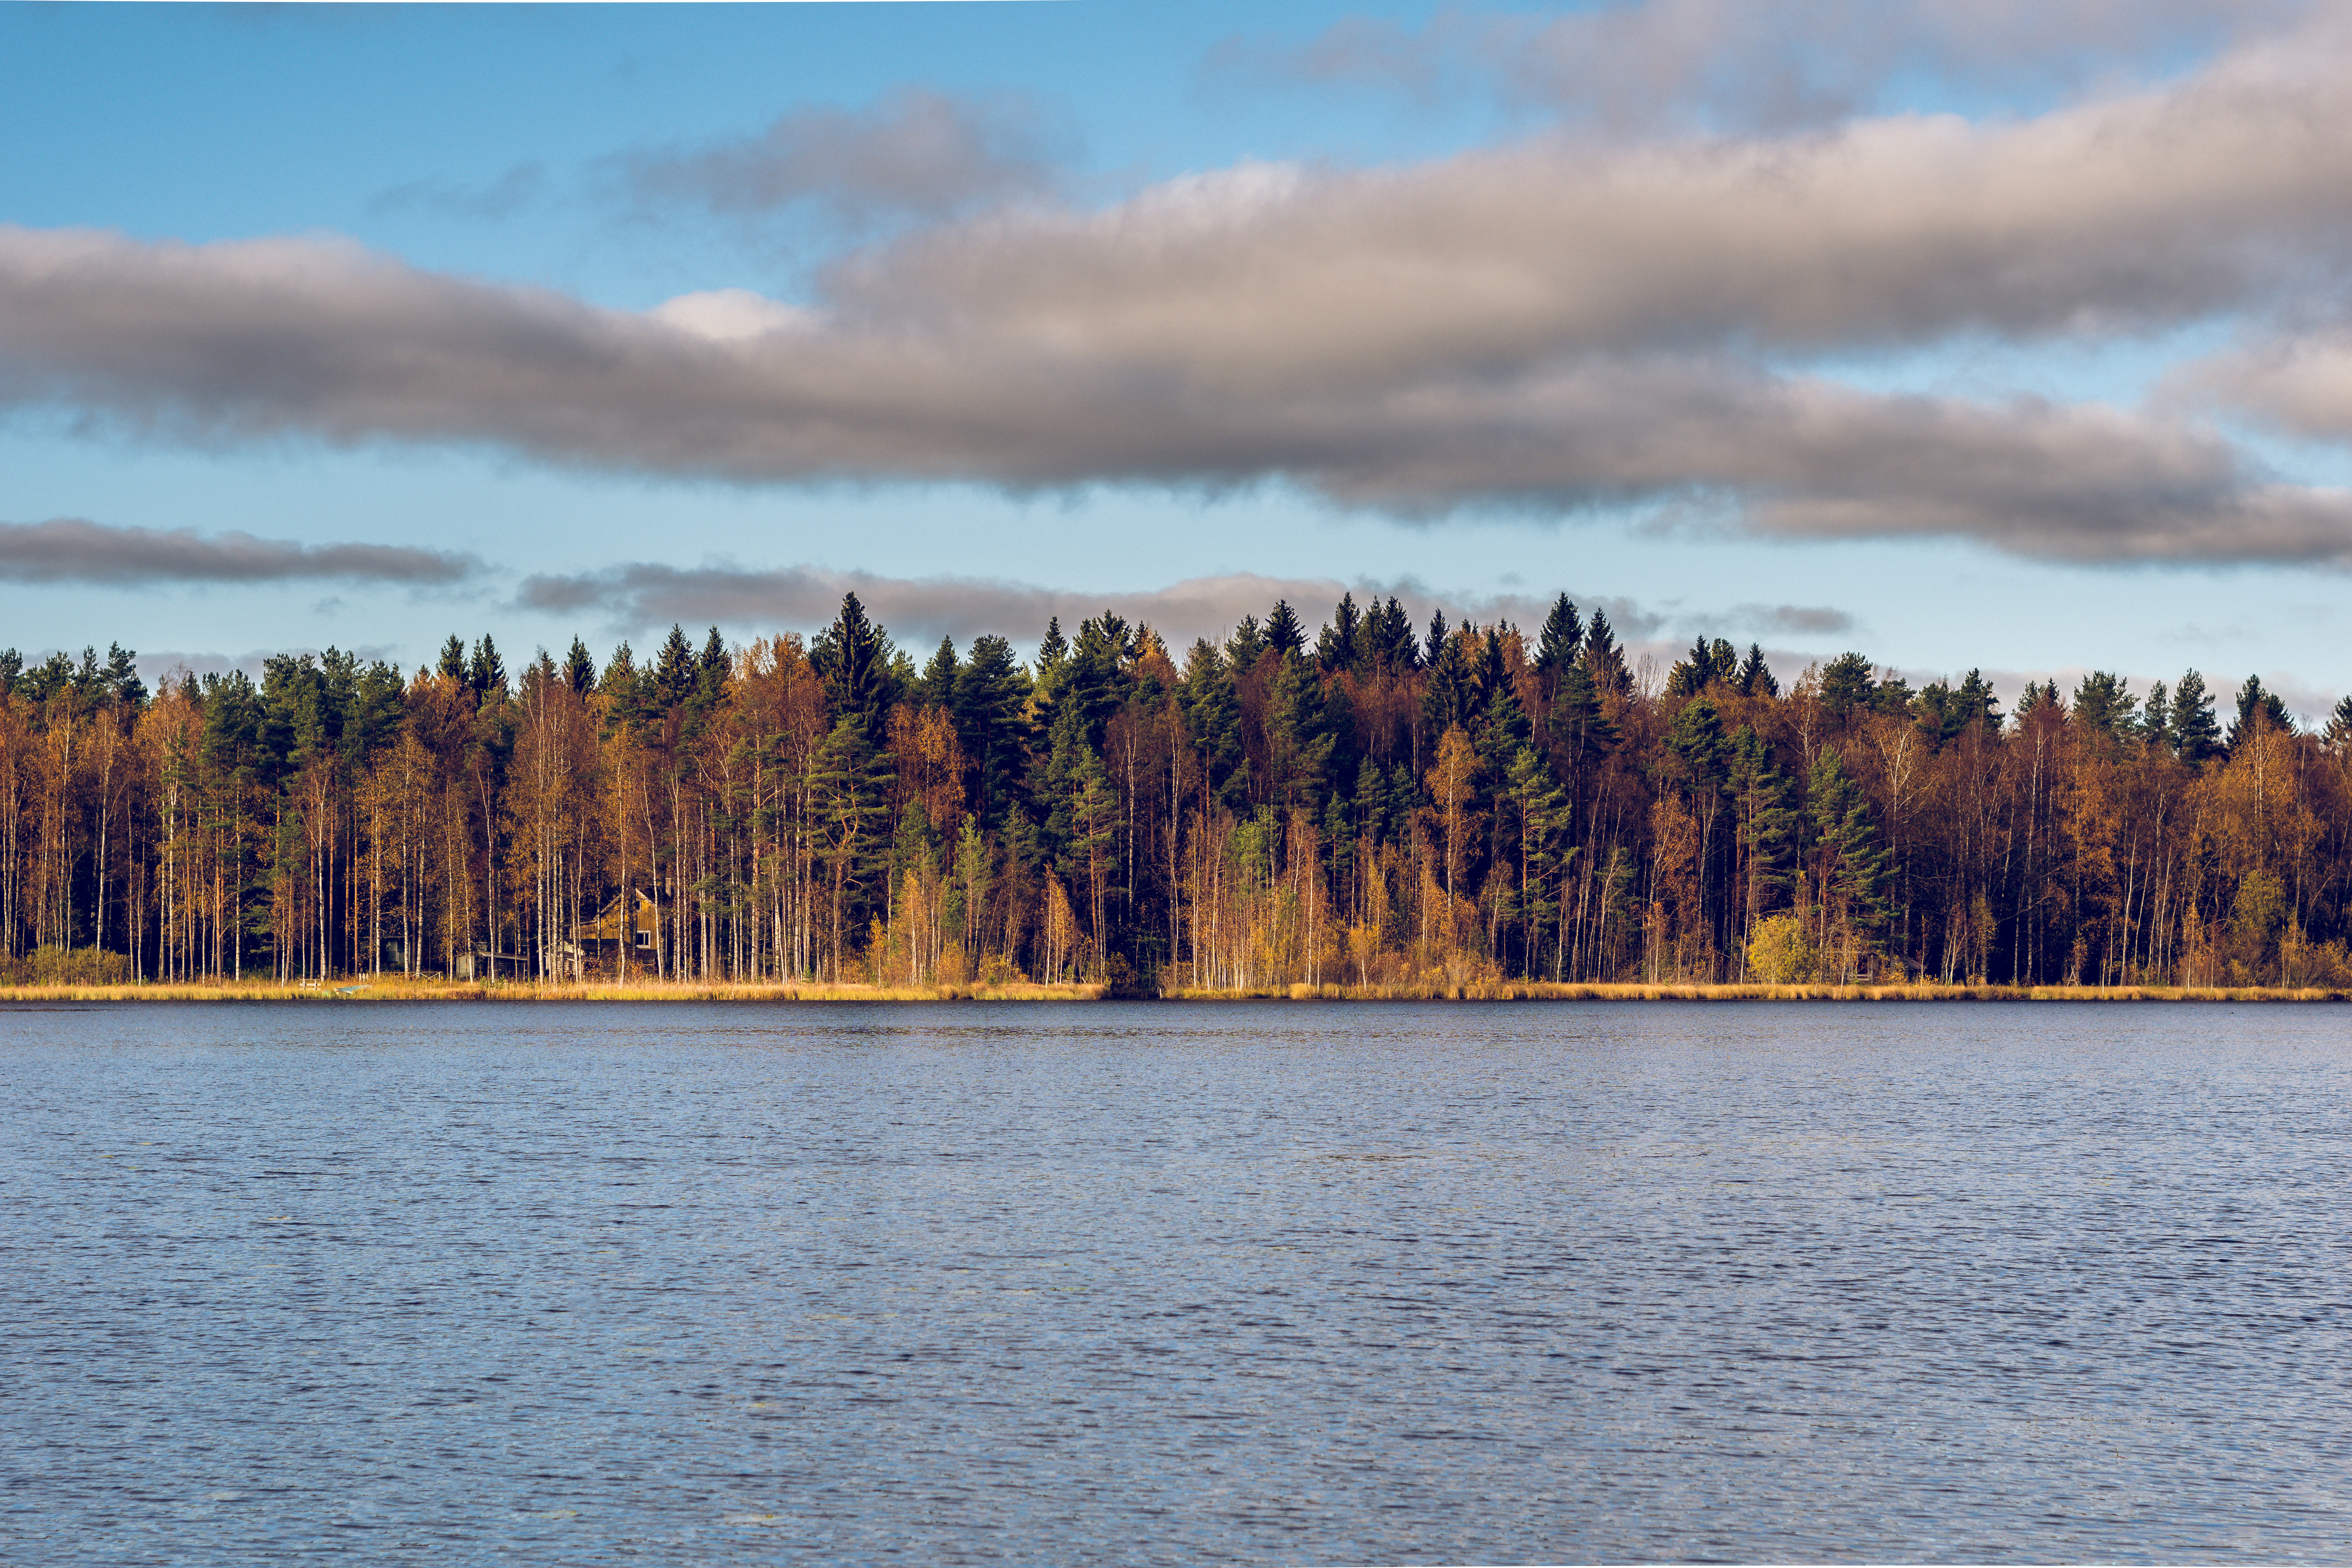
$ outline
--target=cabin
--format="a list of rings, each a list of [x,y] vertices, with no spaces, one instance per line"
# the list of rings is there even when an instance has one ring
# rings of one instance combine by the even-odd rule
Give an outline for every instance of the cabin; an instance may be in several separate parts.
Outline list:
[[[656,964],[659,941],[659,908],[652,897],[639,889],[632,889],[614,898],[593,921],[574,926],[571,946],[574,956],[584,965],[591,963],[617,973],[625,954],[633,963]]]

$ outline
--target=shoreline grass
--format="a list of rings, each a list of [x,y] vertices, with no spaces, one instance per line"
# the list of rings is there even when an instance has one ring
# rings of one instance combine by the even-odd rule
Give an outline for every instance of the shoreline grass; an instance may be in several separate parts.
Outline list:
[[[121,1002],[758,1002],[898,1003],[950,1001],[1066,1003],[1106,1000],[1108,988],[1097,984],[906,986],[856,984],[680,982],[475,982],[387,978],[287,984],[257,980],[195,983],[0,984],[0,1004]],[[1814,1002],[2298,1003],[2352,1002],[2352,989],[2307,987],[2024,986],[1916,983],[1855,985],[1669,983],[1431,982],[1373,985],[1294,985],[1221,990],[1168,987],[1155,999],[1178,1002],[1285,1001],[1377,1002],[1386,1001]]]

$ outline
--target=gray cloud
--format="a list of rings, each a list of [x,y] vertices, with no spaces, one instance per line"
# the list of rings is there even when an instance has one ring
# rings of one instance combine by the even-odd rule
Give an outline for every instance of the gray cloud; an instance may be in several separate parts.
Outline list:
[[[2352,256],[2352,96],[2340,91],[2344,51],[2310,37],[2244,49],[2186,81],[2007,125],[1892,117],[1816,136],[1660,142],[1601,151],[1549,139],[1394,170],[1343,172],[1251,165],[1169,183],[1103,213],[1027,206],[948,225],[843,259],[810,307],[732,290],[685,297],[643,315],[414,268],[349,245],[302,239],[154,246],[108,234],[0,228],[0,400],[201,440],[286,437],[488,445],[553,463],[760,482],[980,481],[1024,490],[1108,482],[1214,489],[1295,481],[1340,505],[1433,521],[1466,507],[1545,516],[1636,505],[1667,521],[1800,538],[1960,537],[2022,555],[2085,562],[2352,561],[2352,496],[2285,484],[2188,413],[1879,395],[1763,366],[1769,352],[1931,339],[1956,331],[2083,332],[2189,317],[2330,287]]]
[[[168,584],[239,584],[331,579],[424,587],[458,583],[479,569],[472,557],[415,548],[350,542],[308,545],[292,541],[264,539],[235,531],[206,536],[186,530],[166,531],[102,524],[81,519],[61,518],[29,523],[0,522],[0,579],[26,583],[79,583],[110,585],[148,585]]]
[[[1364,17],[1347,18],[1301,44],[1243,37],[1223,44],[1205,63],[1208,79],[1367,88],[1427,100],[1473,94],[1616,131],[1703,128],[1719,132],[1823,126],[1871,107],[1894,79],[1987,91],[2049,89],[2113,77],[2126,61],[2148,66],[2307,12],[2299,0],[1653,0],[1540,17],[1450,8],[1419,27]]]
[[[2338,325],[2256,342],[2180,370],[2167,389],[2172,400],[2216,405],[2299,437],[2333,441],[2352,440],[2352,329]]]
[[[1017,95],[976,98],[914,89],[898,91],[863,109],[804,108],[782,115],[759,136],[690,149],[640,152],[617,159],[616,166],[632,195],[644,203],[688,202],[721,212],[757,215],[808,204],[855,227],[883,215],[940,218],[972,207],[1046,190],[1070,155],[1073,134],[1035,100]]]
[[[368,208],[372,214],[421,208],[463,218],[492,220],[507,217],[539,196],[546,183],[545,165],[536,161],[517,164],[485,184],[469,184],[439,177],[404,183],[383,190],[369,200]]]

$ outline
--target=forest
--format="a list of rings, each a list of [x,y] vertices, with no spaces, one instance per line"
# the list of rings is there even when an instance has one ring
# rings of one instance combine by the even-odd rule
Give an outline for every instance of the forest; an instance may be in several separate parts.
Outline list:
[[[1979,673],[1915,689],[1857,652],[1780,678],[1759,650],[1702,638],[1665,671],[1631,666],[1606,618],[1559,597],[1539,629],[1413,621],[1397,602],[1340,603],[1313,634],[1287,602],[1175,656],[1154,631],[1107,612],[1066,634],[1056,620],[1025,665],[1003,636],[904,653],[852,595],[824,630],[735,645],[675,628],[647,658],[623,644],[600,664],[582,641],[510,670],[487,635],[410,675],[340,651],[270,658],[261,676],[172,674],[148,690],[128,650],[0,660],[0,959],[6,978],[137,982],[442,975],[486,980],[814,981],[914,985],[1094,982],[1118,994],[1545,980],[2344,985],[2352,847],[2352,697],[2310,733],[2254,678],[2217,693],[2193,670],[2137,700],[2116,674],[2031,688],[2006,715]]]

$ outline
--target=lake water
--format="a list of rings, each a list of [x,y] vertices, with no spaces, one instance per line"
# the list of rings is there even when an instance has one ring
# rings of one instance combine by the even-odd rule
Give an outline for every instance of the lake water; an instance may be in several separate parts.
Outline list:
[[[1460,1005],[211,1005],[0,1011],[0,1561],[88,1563],[360,1559],[406,1563],[1509,1563],[1625,1559],[2352,1561],[2352,1011],[2322,1007]]]

